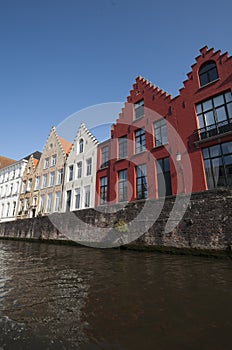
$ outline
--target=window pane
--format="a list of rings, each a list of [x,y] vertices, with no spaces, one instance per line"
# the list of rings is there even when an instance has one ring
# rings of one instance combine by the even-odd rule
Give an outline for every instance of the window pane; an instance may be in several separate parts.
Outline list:
[[[232,118],[232,103],[229,103],[227,106],[229,118]]]
[[[218,96],[213,99],[214,103],[215,108],[216,107],[224,104],[224,100],[223,95],[220,95]]]
[[[205,159],[209,158],[209,149],[207,148],[203,148],[205,149],[202,149],[203,158]]]
[[[208,100],[202,103],[203,109],[204,111],[209,110],[213,108],[212,101],[213,100]]]
[[[231,92],[229,92],[225,94],[226,102],[228,102],[232,101],[232,96]]]
[[[232,142],[225,142],[227,143],[223,143],[222,146],[222,153],[225,154],[232,153]]]
[[[210,125],[214,124],[215,123],[213,111],[209,111],[211,112],[208,112],[204,114],[205,118],[205,122],[207,126]]]
[[[227,155],[229,156],[225,156],[224,158],[224,162],[227,166],[228,165],[232,164],[232,155]]]
[[[202,113],[202,108],[201,104],[197,104],[199,105],[196,105],[196,110],[197,114]]]
[[[218,122],[219,122],[223,121],[227,119],[226,114],[225,107],[223,106],[224,107],[220,107],[216,109],[216,113]]]
[[[203,128],[204,126],[204,120],[203,115],[199,115],[198,118],[198,122],[199,128]]]
[[[210,153],[211,157],[215,157],[220,155],[221,153],[220,145],[217,145],[210,147]]]
[[[209,82],[213,81],[217,79],[218,79],[218,75],[216,67],[215,68],[211,70],[208,72]]]

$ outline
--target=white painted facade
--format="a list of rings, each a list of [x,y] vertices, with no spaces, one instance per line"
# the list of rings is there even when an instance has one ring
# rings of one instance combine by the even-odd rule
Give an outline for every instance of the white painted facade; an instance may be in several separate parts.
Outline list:
[[[16,220],[18,202],[19,198],[22,179],[22,177],[28,161],[24,159],[16,162],[10,165],[0,169],[0,222],[7,221]]]
[[[78,131],[71,150],[65,164],[65,174],[63,190],[63,201],[62,212],[77,210],[87,208],[91,208],[95,206],[96,179],[97,159],[97,148],[98,142],[97,140],[86,127],[83,123],[82,123]]]

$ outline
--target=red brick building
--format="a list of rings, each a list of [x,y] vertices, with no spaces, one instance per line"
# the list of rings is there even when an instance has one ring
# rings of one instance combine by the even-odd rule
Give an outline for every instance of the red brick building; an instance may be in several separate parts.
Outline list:
[[[232,58],[227,54],[205,47],[200,50],[200,55],[196,58],[196,62],[189,73],[180,94],[174,98],[141,77],[137,78],[123,109],[112,129],[110,139],[99,145],[96,185],[97,194],[96,199],[96,206],[107,202],[114,203],[147,198],[156,198],[174,194],[197,192],[211,188],[232,185]]]

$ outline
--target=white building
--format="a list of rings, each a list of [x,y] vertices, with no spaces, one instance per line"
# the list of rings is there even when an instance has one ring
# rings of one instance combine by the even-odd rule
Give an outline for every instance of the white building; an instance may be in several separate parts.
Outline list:
[[[12,164],[0,169],[0,222],[7,221],[15,220],[17,215],[16,211],[20,194],[20,190],[22,179],[23,174],[28,161],[24,159],[16,162]]]
[[[97,149],[98,141],[86,127],[83,123],[82,123],[77,134],[65,165],[65,174],[63,192],[63,211],[70,211],[93,207],[95,206],[96,176],[97,156]]]

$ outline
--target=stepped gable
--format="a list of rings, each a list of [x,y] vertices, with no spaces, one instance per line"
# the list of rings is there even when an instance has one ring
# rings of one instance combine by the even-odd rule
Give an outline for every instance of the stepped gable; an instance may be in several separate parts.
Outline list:
[[[0,169],[1,169],[12,164],[16,162],[17,161],[3,156],[0,156]]]
[[[138,76],[135,83],[133,84],[133,88],[130,92],[130,94],[127,98],[127,102],[134,103],[140,99],[143,98],[144,93],[147,92],[151,94],[153,99],[157,97],[170,101],[173,97],[165,91],[156,86],[144,78],[140,76]]]
[[[79,136],[84,135],[82,134],[86,134],[91,141],[95,144],[99,144],[99,141],[97,139],[90,131],[83,122],[80,125],[79,129],[78,130],[75,138],[69,153],[73,150],[75,143]]]
[[[135,80],[132,90],[130,90],[130,93],[128,97],[127,95],[127,101],[126,101],[124,106],[119,114],[119,116],[116,120],[116,123],[119,123],[121,118],[123,117],[125,111],[128,107],[128,105],[132,103],[133,104],[144,98],[144,95],[149,96],[150,96],[151,101],[155,101],[159,103],[163,103],[164,101],[168,103],[172,100],[172,95],[161,89],[141,76],[138,76]]]
[[[90,131],[86,126],[84,123],[81,123],[80,127],[77,134],[76,138],[75,137],[75,141],[76,139],[77,138],[79,133],[80,133],[80,136],[83,135],[84,132],[95,144],[98,144],[99,142],[97,139]]]
[[[183,82],[184,86],[180,90],[179,88],[180,94],[185,90],[183,89],[187,88],[192,82],[193,81],[198,82],[198,73],[199,69],[203,63],[204,63],[211,60],[219,63],[219,67],[223,64],[232,63],[232,57],[228,56],[228,52],[221,53],[221,51],[219,50],[215,51],[214,47],[209,49],[207,48],[209,47],[205,46],[199,50],[201,54],[196,57],[195,58],[196,62],[192,65],[191,66],[192,70],[191,71],[187,73],[187,79]]]
[[[69,153],[72,147],[72,143],[61,137],[57,134],[55,126],[54,127],[53,125],[51,133],[52,132],[54,132],[55,137],[58,143],[62,150],[64,156],[67,156]]]

